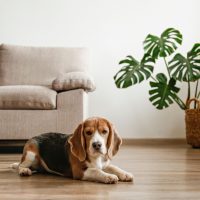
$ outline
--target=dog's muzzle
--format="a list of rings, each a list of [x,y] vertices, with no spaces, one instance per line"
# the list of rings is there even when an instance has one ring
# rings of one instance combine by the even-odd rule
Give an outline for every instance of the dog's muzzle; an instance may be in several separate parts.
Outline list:
[[[94,142],[93,141],[92,146],[96,151],[99,151],[101,148],[102,144],[99,142]]]

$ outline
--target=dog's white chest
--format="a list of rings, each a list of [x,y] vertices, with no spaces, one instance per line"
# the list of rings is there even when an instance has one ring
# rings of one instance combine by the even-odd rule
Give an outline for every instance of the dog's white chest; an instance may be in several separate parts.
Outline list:
[[[87,162],[87,166],[90,168],[95,168],[102,169],[106,167],[104,166],[107,166],[109,162],[110,161],[105,161],[104,158],[100,157],[96,158],[92,158],[91,161],[92,162]]]

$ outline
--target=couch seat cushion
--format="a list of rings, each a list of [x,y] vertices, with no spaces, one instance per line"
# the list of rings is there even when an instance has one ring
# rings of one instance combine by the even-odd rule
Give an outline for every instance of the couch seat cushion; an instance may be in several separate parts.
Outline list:
[[[39,109],[55,109],[56,107],[56,97],[57,93],[55,91],[43,86],[25,85],[14,85],[12,86],[0,86],[0,109],[34,109],[38,110]]]

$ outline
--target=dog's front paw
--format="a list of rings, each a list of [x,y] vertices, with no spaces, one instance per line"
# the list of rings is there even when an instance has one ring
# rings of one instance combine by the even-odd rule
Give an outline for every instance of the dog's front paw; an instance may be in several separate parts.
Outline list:
[[[31,176],[32,175],[32,171],[28,168],[19,168],[19,172],[18,172],[20,176]]]
[[[104,183],[110,184],[114,184],[118,182],[119,178],[115,175],[114,174],[110,174],[106,176],[104,180]]]
[[[132,174],[128,172],[123,172],[125,173],[120,173],[118,176],[118,177],[120,181],[129,182],[133,182],[133,175]]]

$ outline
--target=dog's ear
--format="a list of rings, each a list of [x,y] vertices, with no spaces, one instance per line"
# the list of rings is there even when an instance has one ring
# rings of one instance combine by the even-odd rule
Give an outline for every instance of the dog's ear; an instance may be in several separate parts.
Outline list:
[[[85,143],[85,139],[83,133],[84,125],[83,123],[79,125],[76,129],[72,136],[69,140],[68,143],[69,141],[71,151],[74,156],[78,158],[81,162],[85,160],[86,158]]]
[[[118,134],[118,133],[115,127],[109,122],[108,121],[109,130],[109,134],[107,142],[107,153],[110,160],[117,152],[118,152],[119,148],[122,143],[122,140]]]

